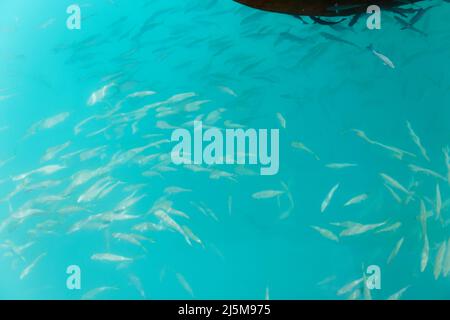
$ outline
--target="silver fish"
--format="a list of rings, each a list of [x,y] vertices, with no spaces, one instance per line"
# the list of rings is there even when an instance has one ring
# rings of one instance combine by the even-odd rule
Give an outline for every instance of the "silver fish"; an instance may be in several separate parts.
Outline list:
[[[329,205],[330,202],[333,197],[333,196],[339,187],[339,183],[332,187],[332,188],[326,196],[321,205],[321,212],[323,213]]]

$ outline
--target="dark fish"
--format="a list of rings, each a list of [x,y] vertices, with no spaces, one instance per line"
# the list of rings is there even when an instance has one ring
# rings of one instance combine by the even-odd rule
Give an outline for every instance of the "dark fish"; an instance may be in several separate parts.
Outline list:
[[[402,30],[409,29],[416,32],[421,34],[425,36],[427,34],[422,31],[411,25],[411,23],[399,17],[395,17],[395,18],[399,23],[403,25]]]
[[[350,28],[351,27],[356,24],[359,19],[362,15],[362,13],[358,13],[354,15],[349,23]]]
[[[325,32],[321,32],[320,35],[329,40],[330,40],[343,43],[345,44],[359,48],[361,47],[354,43],[336,36],[332,34]]]
[[[275,45],[277,45],[284,40],[295,42],[302,44],[304,44],[307,39],[299,37],[299,36],[293,34],[288,31],[289,32],[284,32],[280,34],[276,42],[275,41]]]
[[[343,18],[337,21],[332,21],[324,20],[318,17],[314,16],[310,16],[311,20],[312,20],[317,23],[323,25],[334,25],[339,23],[345,20],[347,18]]]

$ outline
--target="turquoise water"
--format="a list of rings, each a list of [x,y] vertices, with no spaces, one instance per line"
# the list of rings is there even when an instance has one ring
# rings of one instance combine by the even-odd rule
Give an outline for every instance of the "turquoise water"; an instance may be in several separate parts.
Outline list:
[[[227,0],[151,1],[92,0],[81,4],[81,30],[69,30],[66,25],[68,1],[45,1],[5,0],[0,3],[2,18],[0,22],[0,181],[0,299],[266,299],[326,299],[369,298],[362,281],[345,291],[344,286],[363,277],[366,266],[375,265],[381,269],[381,288],[369,291],[372,299],[385,299],[405,287],[402,299],[450,299],[449,266],[450,166],[445,159],[445,147],[450,145],[450,25],[450,5],[442,1],[425,1],[414,7],[435,5],[414,25],[426,34],[401,29],[392,12],[382,12],[382,30],[367,30],[364,17],[351,29],[344,23],[333,27],[302,23],[293,17],[257,11]],[[170,161],[171,135],[174,128],[190,128],[194,118],[221,129],[237,124],[245,128],[280,130],[280,171],[274,176],[261,176],[258,165],[177,166]],[[66,267],[77,264],[81,271],[81,290],[68,290]],[[367,232],[345,236],[345,222],[381,225]],[[185,241],[186,230],[168,225],[154,213],[161,208],[179,227],[186,226],[198,237]],[[122,257],[126,262],[100,261],[93,255],[107,253]],[[265,190],[281,191],[280,195],[262,200],[251,196]],[[395,70],[365,47],[369,45],[395,63]],[[391,185],[392,196],[381,173],[390,176],[407,190]],[[333,186],[340,184],[323,213],[320,207]],[[86,200],[86,194],[97,183],[104,192]],[[345,207],[348,200],[363,193],[368,199]],[[425,157],[408,129],[407,120],[426,152]],[[129,219],[117,222],[107,218],[108,211]],[[131,196],[138,202],[118,208],[119,202]],[[327,167],[331,162],[355,164],[341,169]],[[329,39],[324,32],[354,43],[350,45]],[[310,226],[317,226],[333,233],[326,238]],[[32,171],[50,165],[58,165],[49,173]],[[74,186],[80,172],[92,177]],[[135,227],[147,222],[154,223],[152,231]],[[401,245],[396,256],[386,262],[399,240]],[[422,259],[427,238],[429,247],[428,259]],[[433,172],[414,172],[411,164]],[[407,151],[401,158],[390,146]],[[363,140],[353,129],[361,130],[369,137]],[[420,220],[422,202],[428,218]],[[144,150],[125,152],[157,142]],[[88,101],[97,91],[97,102]],[[105,97],[98,93],[105,87]]]

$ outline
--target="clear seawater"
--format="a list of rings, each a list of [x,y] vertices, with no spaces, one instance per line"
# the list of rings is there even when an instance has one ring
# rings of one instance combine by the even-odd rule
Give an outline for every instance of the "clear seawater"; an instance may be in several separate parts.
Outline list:
[[[366,266],[377,265],[381,270],[381,290],[371,290],[372,299],[385,299],[406,286],[402,299],[450,299],[450,276],[434,276],[439,248],[449,238],[450,191],[443,149],[450,144],[450,5],[443,1],[423,1],[415,7],[435,5],[414,25],[427,35],[401,28],[392,12],[382,12],[382,30],[368,30],[363,17],[352,29],[345,22],[334,27],[304,23],[290,16],[258,11],[227,0],[109,0],[80,1],[82,20],[81,31],[66,28],[68,0],[1,0],[0,5],[0,161],[9,160],[0,167],[0,299],[79,299],[95,288],[108,287],[95,299],[264,299],[268,290],[271,299],[346,299],[358,289],[364,299],[362,283],[343,295],[336,294],[345,285],[363,276]],[[280,171],[274,176],[260,176],[258,166],[219,165],[205,170],[219,170],[234,174],[232,178],[210,178],[210,171],[196,172],[158,158],[139,164],[143,156],[170,153],[172,143],[150,148],[66,193],[76,172],[107,167],[114,155],[170,137],[172,129],[159,129],[158,120],[179,128],[203,113],[203,119],[216,110],[223,111],[212,125],[224,129],[226,120],[249,128],[280,129]],[[139,233],[132,227],[144,222],[160,223],[150,209],[163,195],[172,201],[172,207],[190,216],[170,215],[178,224],[188,226],[202,241],[189,245],[180,233],[169,229]],[[145,196],[125,211],[136,219],[68,232],[75,223],[114,209],[120,201],[131,195]],[[400,228],[386,233],[374,230],[333,241],[322,236],[310,226],[320,226],[338,235],[344,229],[331,223],[348,221],[369,224],[386,222],[385,227],[401,221]],[[78,203],[79,197],[104,176],[120,182],[105,198]],[[428,212],[429,259],[425,271],[419,270],[424,239],[419,217],[421,199]],[[286,219],[279,217],[290,206],[286,193],[277,198],[255,200],[251,195],[264,190],[284,190],[281,181],[287,184],[295,206]],[[388,174],[415,194],[408,203],[401,190],[394,190],[403,200],[399,204],[390,194],[380,173]],[[352,129],[363,130],[370,139],[414,153],[399,159],[392,152],[358,137]],[[81,290],[70,290],[66,287],[67,267],[74,264],[81,268]],[[35,123],[68,111],[69,116],[57,125],[27,134]],[[132,259],[132,263],[102,262],[90,258],[96,253],[111,253]],[[140,240],[142,247],[112,237],[116,232],[142,235],[154,241]],[[130,112],[164,100],[163,109],[153,108],[139,121],[130,118]],[[21,180],[17,176],[48,165],[61,165],[65,168],[52,174],[33,173]],[[104,99],[89,107],[87,102],[92,93],[113,82]],[[407,131],[408,120],[431,159],[425,159]],[[42,159],[47,149],[70,142],[69,146],[47,161]],[[340,184],[325,212],[321,213],[321,202],[336,183]],[[366,48],[371,45],[395,64],[393,70]],[[92,159],[81,159],[79,154],[64,157],[80,150],[87,151],[103,146]],[[427,168],[443,176],[437,177],[411,171],[409,164]],[[182,109],[187,103],[208,99],[197,111],[187,112]],[[436,188],[438,183],[442,200],[441,219],[436,219]],[[365,192],[367,201],[344,207],[349,199]],[[325,167],[330,163],[354,163],[358,166],[338,170]],[[166,196],[163,189],[174,186],[192,190]],[[396,257],[388,264],[387,259],[401,237],[404,241]],[[26,187],[50,179],[55,185],[31,190]],[[182,93],[196,93],[187,99],[167,103],[169,98]],[[21,220],[16,213],[29,208],[41,210]],[[352,46],[323,36],[323,31],[358,45]],[[145,97],[127,98],[132,93],[149,90],[157,93]],[[320,158],[291,145],[299,140]],[[100,116],[82,125],[79,132],[73,132],[77,124],[94,115]],[[40,259],[21,280],[22,271],[44,253]],[[198,203],[212,211],[217,219],[198,210]],[[81,206],[75,213],[61,213],[64,208]],[[286,128],[282,127],[276,113],[286,118]],[[58,200],[38,202],[46,196],[57,196]],[[182,275],[192,292],[179,280]],[[26,244],[31,244],[22,250],[12,250]]]

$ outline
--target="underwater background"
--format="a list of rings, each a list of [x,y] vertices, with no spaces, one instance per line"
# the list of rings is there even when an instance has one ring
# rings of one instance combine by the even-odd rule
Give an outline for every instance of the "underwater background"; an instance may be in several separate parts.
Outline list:
[[[365,15],[352,28],[345,22],[331,26],[303,22],[291,16],[258,11],[227,0],[120,1],[92,0],[81,3],[81,30],[70,30],[66,27],[68,0],[4,0],[0,1],[0,299],[263,299],[450,299],[450,162],[449,158],[450,130],[450,5],[444,1],[423,1],[405,8],[431,7],[414,26],[422,32],[402,28],[393,12],[382,11],[382,30],[368,30]],[[172,130],[181,127],[190,128],[194,119],[217,128],[280,129],[280,171],[274,176],[260,176],[258,165],[179,166],[170,161]],[[381,289],[368,290],[365,285],[367,266],[380,266]],[[81,269],[81,290],[68,290],[66,269],[74,264]],[[394,62],[395,68],[387,66],[373,50]]]

